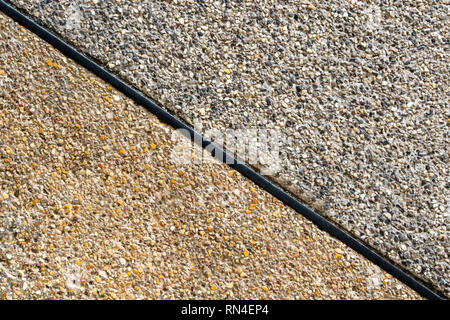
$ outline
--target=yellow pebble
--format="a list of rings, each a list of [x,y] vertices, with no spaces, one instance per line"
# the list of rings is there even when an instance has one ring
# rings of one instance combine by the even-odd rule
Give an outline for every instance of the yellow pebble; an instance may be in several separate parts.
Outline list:
[[[243,252],[245,257],[248,257],[249,253],[249,251],[248,250],[244,250],[244,252]]]

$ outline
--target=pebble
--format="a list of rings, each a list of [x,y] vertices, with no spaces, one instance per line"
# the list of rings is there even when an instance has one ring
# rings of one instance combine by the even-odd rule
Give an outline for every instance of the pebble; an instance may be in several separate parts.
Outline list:
[[[161,103],[163,107],[192,125],[196,119],[218,130],[238,127],[257,128],[261,125],[279,131],[281,158],[278,172],[269,171],[271,179],[310,206],[424,281],[450,296],[448,248],[448,154],[448,87],[447,12],[444,3],[428,0],[420,1],[420,5],[413,1],[311,1],[300,3],[294,0],[280,2],[252,1],[218,3],[212,0],[203,1],[201,7],[190,1],[85,1],[78,6],[69,0],[46,2],[38,0],[10,0],[14,4],[73,44],[80,50],[102,62],[113,72]],[[400,243],[393,240],[401,234],[411,235],[404,241],[409,253],[417,256],[415,261],[401,258],[398,252]],[[82,18],[69,29],[64,28],[67,12],[82,11]],[[392,219],[379,219],[386,211],[392,211]],[[421,264],[425,271],[417,274],[412,266]],[[319,143],[325,147],[320,153],[314,149]],[[264,173],[263,164],[258,163],[254,165]],[[395,205],[399,202],[407,203],[401,209]],[[303,167],[307,168],[301,176],[297,170]],[[428,247],[440,248],[432,253]],[[366,195],[366,200],[360,200],[359,195]]]
[[[5,299],[362,299],[420,299],[417,294],[335,239],[326,234],[236,172],[230,176],[228,165],[211,162],[200,165],[177,165],[168,157],[175,147],[171,138],[173,129],[161,123],[153,116],[88,72],[67,59],[36,36],[26,30],[22,32],[12,20],[0,14],[0,46],[3,52],[0,67],[14,77],[12,82],[0,87],[0,127],[1,143],[15,147],[13,154],[0,153],[0,190],[8,190],[10,196],[0,204],[0,256],[10,257],[8,261],[0,260],[0,298]],[[99,97],[119,95],[122,99],[100,102]],[[386,285],[374,286],[370,280],[375,277]],[[50,67],[45,63],[46,59],[58,64],[59,68]],[[112,121],[103,116],[108,112],[115,114]],[[341,249],[342,257],[335,258],[335,249]],[[90,176],[81,173],[87,169],[91,171]],[[198,157],[202,152],[197,148],[195,153]],[[119,156],[118,149],[127,151]],[[35,113],[27,112],[34,106]],[[111,149],[102,149],[107,144]],[[46,94],[39,93],[45,88]]]

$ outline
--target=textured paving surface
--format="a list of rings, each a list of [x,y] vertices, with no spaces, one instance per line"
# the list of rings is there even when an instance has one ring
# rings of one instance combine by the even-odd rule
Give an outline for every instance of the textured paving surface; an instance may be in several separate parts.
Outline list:
[[[225,165],[214,163],[206,165],[175,165],[170,157],[180,142],[171,140],[173,130],[92,75],[83,70],[8,18],[0,15],[0,172],[0,297],[8,299],[33,298],[228,298],[280,299],[345,298],[419,298],[414,292],[336,240],[326,234]]]
[[[230,1],[197,3],[192,1],[83,1],[76,4],[71,1],[10,0],[15,4],[89,55],[101,61],[110,69],[158,101],[165,107],[192,124],[197,119],[203,120],[206,128],[245,128],[262,126],[283,132],[281,171],[272,178],[302,200],[399,264],[449,294],[449,259],[448,218],[449,214],[448,151],[448,25],[444,20],[448,12],[441,1],[354,1]]]

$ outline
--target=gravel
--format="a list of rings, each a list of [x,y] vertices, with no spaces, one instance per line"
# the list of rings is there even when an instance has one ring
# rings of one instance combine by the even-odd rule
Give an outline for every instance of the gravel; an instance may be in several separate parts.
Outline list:
[[[159,102],[163,106],[192,125],[201,120],[206,128],[267,128],[280,132],[280,171],[270,178],[313,208],[392,260],[450,297],[449,224],[448,126],[450,117],[448,105],[448,8],[440,1],[241,1],[204,2],[184,1],[83,1],[76,4],[71,1],[10,0],[17,6]]]
[[[63,56],[40,39],[1,14],[0,21],[0,207],[0,298],[5,299],[327,299],[420,299],[417,294],[341,243],[325,233],[243,177],[222,163],[178,165],[171,156],[190,143],[172,139],[174,131],[105,83]],[[195,149],[194,158],[202,156],[201,150]]]

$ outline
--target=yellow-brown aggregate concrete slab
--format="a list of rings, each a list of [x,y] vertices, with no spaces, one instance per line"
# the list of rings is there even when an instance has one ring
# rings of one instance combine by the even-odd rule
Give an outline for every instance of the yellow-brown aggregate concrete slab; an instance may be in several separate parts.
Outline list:
[[[413,299],[420,298],[416,293],[341,243],[325,233],[224,164],[175,165],[170,158],[176,144],[171,138],[174,130],[91,74],[63,56],[44,42],[5,16],[0,16],[0,298],[7,299],[87,298],[92,299],[201,299],[324,299]]]

